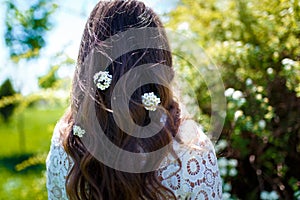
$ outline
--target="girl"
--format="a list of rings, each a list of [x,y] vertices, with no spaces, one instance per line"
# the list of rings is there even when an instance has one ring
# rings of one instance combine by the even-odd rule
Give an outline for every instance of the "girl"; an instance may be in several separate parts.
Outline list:
[[[171,53],[163,25],[156,14],[142,3],[134,0],[122,1],[117,0],[108,2],[102,1],[97,4],[91,13],[84,30],[72,86],[71,105],[62,118],[57,124],[52,138],[50,151],[47,158],[47,187],[49,199],[99,199],[103,200],[168,199],[222,199],[222,185],[212,144],[194,121],[185,119],[181,116],[179,106],[173,96],[170,84],[174,76]]]

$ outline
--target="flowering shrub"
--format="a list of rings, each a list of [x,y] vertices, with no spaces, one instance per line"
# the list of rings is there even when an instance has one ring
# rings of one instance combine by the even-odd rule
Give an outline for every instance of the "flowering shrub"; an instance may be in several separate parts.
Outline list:
[[[188,29],[183,30],[194,37],[213,59],[220,68],[226,89],[225,94],[227,101],[227,115],[221,138],[216,147],[218,149],[220,170],[224,183],[224,199],[300,199],[300,176],[299,172],[300,160],[300,66],[300,22],[300,1],[291,1],[287,0],[277,1],[260,0],[238,1],[230,0],[226,1],[214,0],[181,0],[180,4],[170,15],[169,27],[181,31],[183,23]],[[210,99],[205,83],[200,82],[197,78],[187,78],[186,81],[195,88],[201,110],[198,118],[201,123],[208,124],[207,120],[211,114]],[[185,74],[185,69],[180,71]],[[220,143],[223,147],[219,148]]]

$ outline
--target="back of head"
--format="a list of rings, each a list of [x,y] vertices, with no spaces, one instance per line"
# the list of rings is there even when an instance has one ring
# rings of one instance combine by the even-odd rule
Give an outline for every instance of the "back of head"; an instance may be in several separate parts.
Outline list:
[[[73,82],[71,100],[71,109],[66,116],[69,126],[68,133],[64,140],[64,147],[73,160],[74,164],[67,178],[67,193],[71,199],[166,199],[175,198],[174,194],[160,183],[154,171],[135,173],[126,172],[107,166],[96,158],[93,153],[99,149],[88,149],[86,144],[79,138],[73,134],[72,126],[79,123],[86,131],[86,136],[91,141],[97,141],[99,133],[97,126],[101,127],[106,137],[115,145],[127,151],[136,153],[141,152],[153,152],[167,145],[176,134],[179,124],[180,111],[176,102],[173,98],[171,89],[168,85],[173,77],[172,58],[167,39],[162,23],[154,12],[139,1],[129,0],[127,1],[101,1],[94,8],[87,22],[83,35]],[[151,117],[152,111],[146,108],[142,100],[142,95],[153,93],[161,100],[156,112],[159,113],[164,120],[163,126],[157,134],[149,137],[137,137],[130,134],[119,126],[126,126],[131,121],[138,127],[146,127],[153,122]],[[110,77],[109,85],[103,88],[95,86],[95,74],[104,72]],[[130,131],[138,130],[129,126]],[[163,160],[164,154],[160,156],[159,161]],[[146,159],[145,166],[150,161]],[[115,100],[120,104],[114,104]]]

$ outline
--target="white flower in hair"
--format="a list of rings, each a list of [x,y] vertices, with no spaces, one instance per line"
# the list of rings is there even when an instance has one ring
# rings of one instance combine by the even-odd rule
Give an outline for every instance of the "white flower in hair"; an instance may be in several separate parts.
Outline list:
[[[100,71],[96,73],[93,78],[94,78],[94,83],[96,84],[97,88],[101,89],[99,90],[104,90],[108,88],[110,86],[112,78],[112,75],[108,74],[110,73],[106,71]]]
[[[81,136],[82,138],[85,133],[85,130],[80,127],[81,126],[74,125],[73,128],[73,135],[75,135],[81,138]]]
[[[152,92],[148,93],[144,93],[142,96],[142,102],[146,110],[154,111],[156,110],[156,106],[161,102],[159,98]]]

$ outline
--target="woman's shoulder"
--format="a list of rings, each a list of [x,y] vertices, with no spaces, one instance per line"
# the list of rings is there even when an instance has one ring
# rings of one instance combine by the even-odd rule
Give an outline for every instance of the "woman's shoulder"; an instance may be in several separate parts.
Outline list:
[[[167,166],[173,163],[174,164],[178,165],[178,158],[182,164],[183,161],[188,163],[192,160],[196,160],[200,163],[207,162],[204,160],[208,160],[210,165],[217,166],[215,152],[213,144],[207,135],[203,132],[202,128],[199,124],[192,120],[184,120],[179,127],[178,133],[172,142],[172,146],[174,151],[170,151],[165,158],[161,164],[161,168]]]
[[[65,118],[62,118],[58,121],[57,121],[53,131],[53,134],[51,140],[52,145],[58,146],[56,145],[62,145],[62,142],[65,137],[66,137],[67,131],[69,124],[63,119]]]
[[[212,169],[212,171],[217,171],[218,169],[216,156],[214,146],[208,136],[204,133],[202,128],[199,124],[192,120],[186,120],[181,124],[178,137],[182,140],[177,151],[175,150],[178,155],[183,167],[189,168],[190,163],[194,166],[201,166],[207,169]]]
[[[222,195],[222,183],[219,172],[214,147],[208,136],[203,132],[201,126],[192,120],[186,120],[181,123],[178,134],[174,140],[173,147],[178,159],[173,157],[173,160],[170,158],[174,155],[170,154],[158,171],[158,175],[163,184],[164,185],[172,190],[177,197],[182,197],[192,199],[221,199]]]
[[[62,145],[62,142],[66,136],[67,136],[70,129],[70,115],[71,117],[70,107],[68,107],[65,112],[64,114],[57,122],[54,129],[51,141],[52,144],[57,145]]]
[[[68,199],[65,188],[65,183],[66,177],[73,163],[71,159],[67,154],[64,149],[61,135],[63,134],[63,130],[69,125],[62,120],[61,120],[56,123],[53,133],[51,141],[50,149],[47,156],[46,161],[46,170],[47,174],[46,178],[47,180],[46,185],[48,192],[48,199]]]
[[[214,150],[214,147],[211,141],[208,136],[204,133],[202,126],[193,120],[189,119],[184,119],[186,120],[182,120],[181,124],[180,124],[178,132],[175,138],[174,137],[175,140],[174,145],[179,144],[183,147],[189,149],[196,149],[204,151],[210,150]]]

